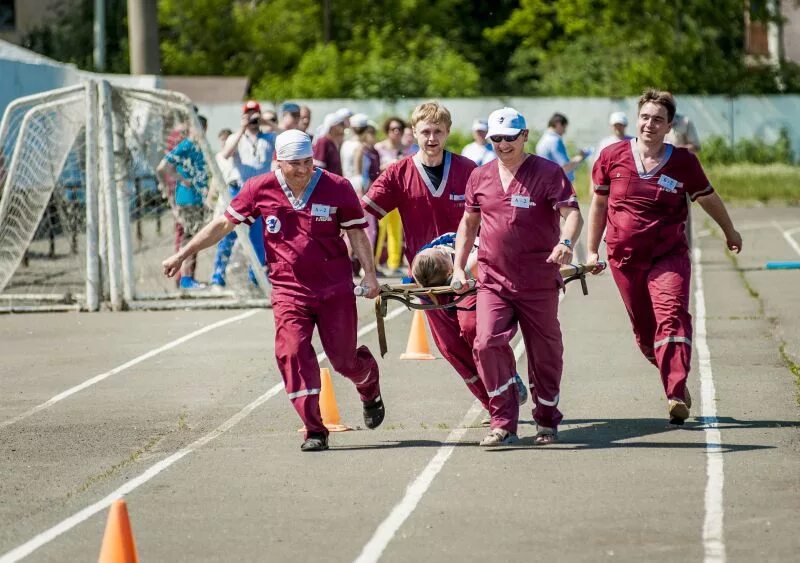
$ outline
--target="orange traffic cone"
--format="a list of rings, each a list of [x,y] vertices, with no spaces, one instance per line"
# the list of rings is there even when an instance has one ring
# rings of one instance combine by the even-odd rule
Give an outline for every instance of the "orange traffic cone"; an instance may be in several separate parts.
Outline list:
[[[110,508],[98,563],[138,563],[138,558],[125,501],[120,499],[113,502]]]
[[[329,368],[321,368],[320,372],[321,384],[320,399],[319,397],[321,415],[325,426],[330,432],[341,432],[353,430],[350,426],[342,425],[333,386]],[[304,427],[299,430],[305,432],[306,428]]]
[[[430,350],[427,339],[425,315],[422,310],[416,309],[412,322],[406,350],[400,357],[401,360],[432,360],[437,359],[430,352]]]

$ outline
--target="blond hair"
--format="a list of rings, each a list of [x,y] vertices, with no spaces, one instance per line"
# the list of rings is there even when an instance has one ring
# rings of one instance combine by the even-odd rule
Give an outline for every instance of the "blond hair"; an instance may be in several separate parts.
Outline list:
[[[452,118],[450,113],[444,106],[439,103],[434,101],[430,101],[419,105],[414,110],[411,117],[411,123],[412,127],[416,127],[417,123],[424,121],[440,124],[444,124],[448,130],[452,127]]]
[[[434,287],[447,285],[449,279],[452,271],[452,259],[447,255],[434,248],[422,250],[412,261],[412,276],[418,285],[425,287]]]

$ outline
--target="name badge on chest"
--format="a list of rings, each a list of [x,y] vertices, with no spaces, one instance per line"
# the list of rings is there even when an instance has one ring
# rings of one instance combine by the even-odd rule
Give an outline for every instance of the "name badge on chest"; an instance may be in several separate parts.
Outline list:
[[[317,221],[330,221],[331,208],[329,205],[317,204],[312,205],[311,213],[312,217],[315,217]]]
[[[529,208],[536,205],[535,202],[530,202],[530,196],[517,194],[513,194],[511,200],[511,206],[519,208]]]
[[[658,185],[663,189],[668,192],[675,193],[678,185],[678,181],[667,176],[662,174],[658,181]]]

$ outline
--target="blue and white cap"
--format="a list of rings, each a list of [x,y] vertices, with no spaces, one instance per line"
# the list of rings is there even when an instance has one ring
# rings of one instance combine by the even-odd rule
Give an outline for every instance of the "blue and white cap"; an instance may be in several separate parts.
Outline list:
[[[275,144],[276,154],[277,160],[282,161],[302,160],[313,156],[311,139],[308,134],[299,130],[287,130],[277,136]]]
[[[498,135],[516,135],[522,130],[527,128],[525,118],[515,109],[509,107],[505,107],[491,113],[488,119],[488,128],[487,137]]]

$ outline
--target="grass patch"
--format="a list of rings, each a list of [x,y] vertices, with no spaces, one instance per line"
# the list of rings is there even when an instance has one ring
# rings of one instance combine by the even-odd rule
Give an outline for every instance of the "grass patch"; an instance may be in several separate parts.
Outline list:
[[[138,460],[141,455],[150,451],[162,440],[163,436],[152,436],[149,441],[140,449],[134,452],[127,458],[116,464],[111,466],[101,473],[90,477],[76,489],[75,493],[82,493],[88,490],[94,484],[110,477],[122,469]],[[71,497],[73,492],[67,493],[67,498]]]
[[[800,193],[797,188],[800,183],[800,167],[786,164],[777,164],[761,165],[741,163],[737,164],[724,165],[718,164],[705,166],[706,173],[717,191],[725,201],[750,201],[788,203],[800,203]]]

